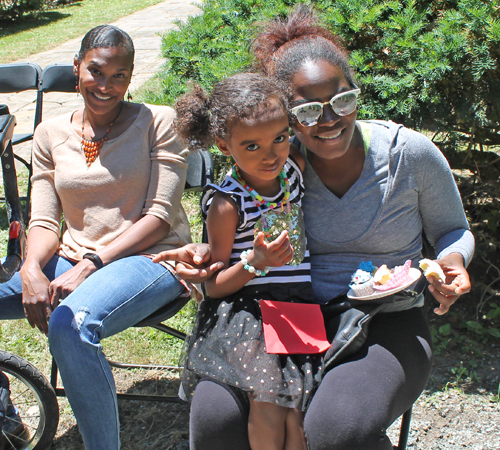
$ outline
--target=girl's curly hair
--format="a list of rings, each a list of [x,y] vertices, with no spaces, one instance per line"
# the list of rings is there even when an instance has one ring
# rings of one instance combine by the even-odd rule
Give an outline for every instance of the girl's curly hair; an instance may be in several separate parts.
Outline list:
[[[189,147],[205,149],[212,145],[216,136],[226,140],[231,136],[231,130],[233,126],[243,120],[249,120],[266,115],[272,116],[277,110],[284,110],[288,115],[288,101],[283,88],[278,81],[260,74],[252,73],[241,73],[227,78],[217,83],[209,95],[199,85],[194,85],[191,91],[180,97],[175,105],[177,115],[175,126],[178,135],[188,143]]]

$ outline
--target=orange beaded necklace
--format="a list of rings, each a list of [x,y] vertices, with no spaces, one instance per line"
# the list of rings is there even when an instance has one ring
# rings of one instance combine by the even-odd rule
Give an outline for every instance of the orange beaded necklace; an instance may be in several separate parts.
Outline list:
[[[114,119],[109,125],[103,137],[96,141],[90,139],[86,139],[84,134],[85,120],[84,122],[85,112],[85,108],[82,115],[82,129],[81,148],[82,148],[86,158],[86,162],[88,167],[96,160],[98,156],[100,151],[104,144],[108,139],[107,135],[120,114],[122,109],[122,102],[120,102],[120,108],[118,113]]]

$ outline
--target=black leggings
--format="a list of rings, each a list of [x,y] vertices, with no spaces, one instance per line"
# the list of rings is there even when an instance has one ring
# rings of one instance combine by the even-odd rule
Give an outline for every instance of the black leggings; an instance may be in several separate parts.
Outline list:
[[[368,339],[358,352],[326,374],[305,415],[304,425],[309,450],[392,450],[392,445],[385,432],[392,422],[409,408],[425,387],[430,373],[432,359],[431,336],[422,308],[414,308],[406,311],[393,313],[382,313],[374,317],[370,323]],[[244,394],[227,386],[220,385],[205,379],[197,386],[191,406],[190,427],[190,450],[250,450],[247,431],[248,411],[248,402]]]

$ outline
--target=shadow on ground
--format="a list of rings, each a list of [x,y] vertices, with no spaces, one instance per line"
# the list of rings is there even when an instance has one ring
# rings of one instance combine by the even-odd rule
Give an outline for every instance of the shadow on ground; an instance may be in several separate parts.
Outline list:
[[[45,12],[41,12],[31,17],[27,17],[22,19],[10,20],[0,19],[0,38],[6,37],[18,33],[55,22],[65,18],[71,15],[70,13],[64,13],[57,11],[47,11]]]

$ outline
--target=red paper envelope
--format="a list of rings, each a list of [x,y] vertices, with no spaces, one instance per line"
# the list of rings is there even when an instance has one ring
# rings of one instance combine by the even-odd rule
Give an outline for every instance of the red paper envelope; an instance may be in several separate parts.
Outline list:
[[[326,338],[326,333],[323,316],[319,305],[315,304],[305,304],[264,300],[259,300],[262,315],[265,344],[267,353],[272,354],[307,354],[320,353],[329,348],[330,344]]]

